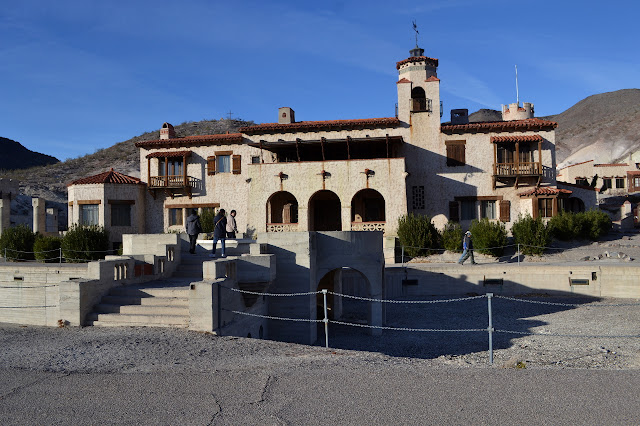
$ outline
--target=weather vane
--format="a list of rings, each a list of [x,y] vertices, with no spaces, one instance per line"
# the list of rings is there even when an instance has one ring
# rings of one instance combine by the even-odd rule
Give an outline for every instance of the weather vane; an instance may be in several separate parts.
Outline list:
[[[418,36],[419,32],[417,28],[417,25],[415,20],[413,20],[413,29],[415,32],[416,44],[416,48],[418,48]]]

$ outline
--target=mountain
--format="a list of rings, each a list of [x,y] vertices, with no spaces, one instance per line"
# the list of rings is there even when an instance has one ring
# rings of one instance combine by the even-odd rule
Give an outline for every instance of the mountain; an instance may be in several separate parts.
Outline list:
[[[26,148],[18,142],[4,137],[0,137],[0,170],[13,170],[30,168],[36,166],[45,166],[57,163],[60,163],[58,159],[54,157],[32,151]]]
[[[586,98],[560,114],[544,118],[559,122],[556,132],[556,160],[559,167],[593,159],[597,163],[608,163],[625,162],[631,154],[637,153],[640,161],[640,89],[627,89],[590,96]]]

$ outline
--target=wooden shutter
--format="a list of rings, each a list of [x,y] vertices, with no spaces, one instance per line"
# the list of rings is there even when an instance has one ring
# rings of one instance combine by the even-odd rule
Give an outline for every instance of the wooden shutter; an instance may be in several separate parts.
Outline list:
[[[447,160],[446,165],[450,167],[459,166],[465,165],[465,141],[446,141],[446,152]]]
[[[453,202],[449,202],[449,220],[453,222],[459,222],[459,202],[457,201],[451,201]]]
[[[215,175],[216,171],[216,157],[214,156],[209,156],[211,157],[207,157],[207,175]]]
[[[499,201],[500,209],[499,216],[500,214],[500,221],[505,222],[509,222],[510,220],[510,201],[506,200],[501,200],[503,201]]]
[[[232,158],[232,173],[235,174],[240,174],[241,172],[241,155],[233,155]]]

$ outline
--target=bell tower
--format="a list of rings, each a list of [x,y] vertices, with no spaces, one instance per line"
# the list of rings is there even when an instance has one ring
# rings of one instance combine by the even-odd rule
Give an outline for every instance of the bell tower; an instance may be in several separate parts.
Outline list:
[[[407,59],[397,62],[396,67],[398,74],[397,88],[398,92],[398,118],[402,121],[413,125],[418,113],[423,117],[419,121],[425,121],[425,117],[429,117],[427,121],[433,124],[439,125],[441,113],[440,109],[439,82],[437,75],[438,59],[424,56],[424,49],[417,46],[410,50],[410,55]]]

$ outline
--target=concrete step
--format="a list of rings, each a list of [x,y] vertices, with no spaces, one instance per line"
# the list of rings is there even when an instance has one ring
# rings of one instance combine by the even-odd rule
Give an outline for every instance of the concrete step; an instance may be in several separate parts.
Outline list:
[[[124,286],[111,289],[110,295],[115,296],[138,297],[138,298],[151,297],[178,298],[189,298],[189,286],[152,287],[140,287]]]
[[[121,305],[101,303],[101,304],[96,305],[94,311],[99,314],[110,313],[114,313],[140,315],[146,315],[150,316],[159,315],[164,315],[189,316],[189,306],[174,306],[169,304],[163,305]]]
[[[188,297],[177,297],[169,298],[149,297],[127,296],[113,296],[109,295],[102,298],[102,303],[114,305],[133,305],[156,306],[164,306],[168,304],[172,306],[187,306],[188,308],[189,302]]]
[[[88,320],[93,326],[143,326],[166,327],[171,327],[186,328],[189,324],[189,317],[184,315],[146,315],[128,314],[106,313],[93,313],[89,315]]]

